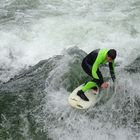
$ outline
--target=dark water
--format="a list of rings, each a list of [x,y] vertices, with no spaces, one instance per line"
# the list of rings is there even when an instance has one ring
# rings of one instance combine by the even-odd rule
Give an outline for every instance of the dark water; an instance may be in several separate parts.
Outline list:
[[[140,90],[139,86],[140,78],[140,48],[139,50],[140,43],[139,39],[140,35],[140,13],[140,4],[139,0],[117,0],[119,1],[105,0],[100,1],[94,0],[65,0],[61,1],[57,0],[1,0],[0,3],[0,140],[46,140],[50,139],[57,140],[84,140],[88,138],[88,140],[98,139],[117,140],[140,140]],[[73,109],[67,104],[67,99],[71,91],[79,85],[90,79],[83,71],[80,66],[83,58],[87,53],[98,48],[115,48],[118,53],[116,63],[117,65],[116,70],[117,82],[115,86],[110,82],[110,88],[101,92],[100,96],[101,100],[95,108],[90,108],[87,110],[81,111]],[[107,66],[102,68],[105,79],[110,79]],[[73,48],[70,46],[79,46]]]
[[[89,78],[85,75],[80,66],[81,61],[86,54],[86,53],[79,49],[75,47],[68,50],[64,54],[50,58],[50,59],[40,61],[38,64],[24,71],[20,74],[16,76],[12,79],[5,83],[1,84],[0,89],[0,112],[1,116],[0,121],[0,138],[3,140],[11,139],[20,140],[26,140],[30,139],[37,140],[46,140],[50,138],[55,139],[65,139],[67,134],[72,139],[76,139],[82,133],[82,129],[77,126],[77,118],[80,126],[85,120],[85,130],[91,138],[92,134],[88,133],[87,124],[91,128],[93,132],[98,129],[101,133],[104,130],[107,134],[109,139],[116,138],[117,134],[111,134],[110,124],[114,131],[118,129],[128,129],[132,132],[126,136],[134,138],[132,139],[139,139],[139,124],[140,120],[139,116],[140,110],[139,90],[131,85],[131,80],[137,84],[138,84],[139,80],[139,70],[135,71],[139,64],[138,57],[133,63],[133,71],[131,65],[125,68],[127,71],[124,70],[120,75],[119,86],[120,86],[116,91],[110,87],[110,93],[108,97],[102,97],[101,101],[96,108],[90,108],[89,110],[82,112],[77,110],[73,110],[67,103],[68,92],[73,90],[74,88]],[[90,120],[95,121],[96,126],[90,124]],[[83,117],[87,116],[87,121]],[[127,78],[123,79],[124,74]],[[107,93],[102,92],[101,96],[102,95]],[[100,128],[101,123],[102,127]],[[108,100],[108,102],[104,102]],[[56,132],[56,130],[60,130]]]

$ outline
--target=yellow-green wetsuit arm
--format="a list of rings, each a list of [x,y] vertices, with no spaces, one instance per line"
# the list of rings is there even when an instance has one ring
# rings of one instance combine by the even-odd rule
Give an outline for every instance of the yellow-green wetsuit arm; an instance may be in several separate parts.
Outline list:
[[[108,51],[108,49],[103,49],[101,50],[100,50],[96,59],[92,67],[92,73],[93,81],[97,83],[99,87],[100,86],[102,86],[100,85],[104,82],[103,81],[99,79],[97,72],[98,69],[100,64],[103,64],[107,62],[106,60],[106,56]]]

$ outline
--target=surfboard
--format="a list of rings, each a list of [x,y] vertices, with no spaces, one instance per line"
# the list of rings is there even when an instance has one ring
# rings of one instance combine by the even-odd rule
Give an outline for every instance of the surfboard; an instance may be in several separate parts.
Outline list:
[[[89,90],[84,93],[89,100],[90,101],[85,101],[80,97],[77,95],[78,90],[80,90],[82,88],[83,84],[78,87],[69,95],[68,100],[69,104],[73,107],[79,109],[86,109],[90,107],[90,106],[94,106],[97,102],[97,98],[99,93],[99,89],[96,91],[95,91],[92,89]]]

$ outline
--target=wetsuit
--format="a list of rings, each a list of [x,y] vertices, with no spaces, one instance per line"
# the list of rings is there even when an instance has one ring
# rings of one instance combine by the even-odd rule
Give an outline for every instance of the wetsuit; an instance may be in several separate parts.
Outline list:
[[[110,50],[106,49],[99,49],[95,50],[90,53],[83,59],[82,63],[82,67],[87,74],[93,78],[93,79],[94,80],[90,81],[83,86],[82,91],[84,92],[91,88],[96,87],[101,87],[101,86],[103,83],[104,82],[103,77],[99,69],[100,64],[106,64],[108,62],[106,58],[107,54],[107,52]],[[114,60],[113,62],[109,62],[109,66],[110,72],[113,82],[114,82],[115,78],[114,67]]]

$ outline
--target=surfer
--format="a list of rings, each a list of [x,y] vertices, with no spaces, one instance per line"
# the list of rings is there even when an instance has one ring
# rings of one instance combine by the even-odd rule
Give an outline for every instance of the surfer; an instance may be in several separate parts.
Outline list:
[[[111,77],[114,83],[116,78],[115,76],[114,67],[114,61],[116,57],[117,54],[115,49],[109,49],[111,50],[105,49],[98,49],[96,50],[95,50],[90,53],[83,59],[82,63],[82,67],[85,72],[90,76],[92,77],[92,81],[87,82],[82,88],[82,89],[77,92],[77,95],[81,97],[83,100],[88,101],[90,100],[85,96],[84,92],[85,92],[90,89],[92,89],[96,91],[98,90],[98,87],[103,89],[108,88],[109,84],[106,82],[104,82],[102,74],[99,69],[99,66],[102,64],[107,64],[105,63],[109,62],[109,66]]]

